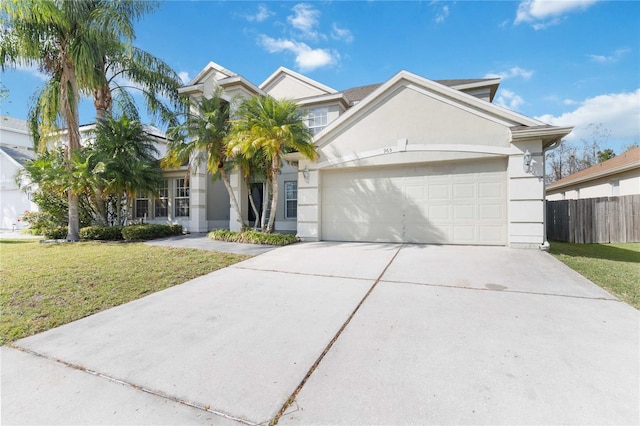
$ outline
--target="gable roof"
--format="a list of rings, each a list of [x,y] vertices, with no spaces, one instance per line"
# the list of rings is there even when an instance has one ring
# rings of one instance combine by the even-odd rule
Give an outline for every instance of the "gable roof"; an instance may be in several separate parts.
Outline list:
[[[499,79],[493,79],[460,79],[432,80],[440,84],[460,90],[469,89],[479,87],[485,87],[490,86],[490,98],[493,99],[500,81]],[[361,101],[384,83],[376,83],[347,89],[342,92],[347,100],[351,103],[354,104]]]
[[[454,102],[465,108],[470,108],[497,122],[509,127],[516,126],[534,127],[538,128],[546,125],[542,122],[482,100],[472,95],[460,91],[456,89],[403,70],[399,72],[385,83],[373,88],[370,94],[331,123],[319,134],[315,144],[322,146],[323,140],[328,138],[332,133],[355,115],[384,98],[384,94],[390,91],[403,81],[408,85],[431,92],[437,96]],[[561,128],[553,127],[538,130],[546,134],[553,135]],[[570,132],[571,128],[562,128],[562,134],[558,134],[557,138],[564,136]],[[364,91],[369,89],[361,89]]]
[[[11,160],[18,166],[23,168],[27,162],[35,159],[35,153],[31,150],[16,147],[0,146],[0,150]]]
[[[226,76],[227,77],[231,77],[237,75],[236,73],[231,71],[212,61],[210,61],[195,77],[188,82],[185,86],[190,86],[194,85],[202,80],[206,74],[207,74],[211,71],[216,71]]]
[[[275,83],[281,78],[285,76],[289,76],[302,82],[327,94],[338,93],[335,89],[318,82],[310,78],[298,73],[284,67],[280,67],[273,73],[264,81],[259,85],[259,88],[265,91],[268,91],[269,87]]]
[[[620,155],[573,174],[550,184],[546,187],[548,191],[558,189],[595,179],[612,175],[640,167],[640,147],[628,151]]]

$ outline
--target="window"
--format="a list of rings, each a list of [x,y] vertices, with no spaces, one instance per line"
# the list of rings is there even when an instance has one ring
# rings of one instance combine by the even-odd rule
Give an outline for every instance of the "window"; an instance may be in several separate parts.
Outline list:
[[[309,129],[314,136],[321,131],[327,126],[328,122],[328,107],[320,107],[316,108],[312,108],[307,111],[307,125]]]
[[[138,192],[136,196],[135,205],[135,218],[146,218],[149,213],[149,199],[147,194],[143,192]]]
[[[168,217],[168,201],[169,195],[168,180],[164,178],[157,190],[158,194],[155,200],[154,208],[155,206],[154,215],[156,217]]]
[[[285,219],[292,219],[297,217],[297,182],[293,181],[285,182]]]
[[[189,217],[189,181],[186,179],[175,179],[175,194],[174,198],[175,210],[175,217]]]

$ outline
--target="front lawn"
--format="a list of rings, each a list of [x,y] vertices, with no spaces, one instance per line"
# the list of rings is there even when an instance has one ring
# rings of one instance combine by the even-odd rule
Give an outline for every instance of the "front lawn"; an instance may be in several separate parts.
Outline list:
[[[250,256],[197,250],[149,246],[142,243],[107,243],[91,242],[69,243],[42,243],[26,240],[0,240],[0,276],[1,280],[0,293],[0,344],[4,344],[81,318],[111,307],[122,304],[244,260]]]
[[[559,242],[551,242],[550,253],[567,265],[620,299],[635,307],[640,310],[640,243],[602,244],[575,244]]]

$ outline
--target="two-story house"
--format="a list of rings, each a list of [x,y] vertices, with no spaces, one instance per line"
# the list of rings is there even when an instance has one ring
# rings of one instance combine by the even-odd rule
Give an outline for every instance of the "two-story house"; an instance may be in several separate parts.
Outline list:
[[[499,79],[430,80],[402,70],[385,82],[339,91],[285,68],[279,68],[258,86],[239,75],[211,62],[180,91],[194,99],[211,96],[219,87],[224,98],[233,103],[254,95],[268,95],[298,102],[312,133],[320,157],[315,161],[306,160],[293,153],[288,155],[279,179],[280,194],[275,225],[277,231],[295,232],[303,240],[403,242],[451,244],[498,245],[516,247],[537,247],[544,244],[544,152],[554,147],[571,131],[571,127],[554,127],[491,103],[500,83]],[[182,223],[191,232],[203,232],[216,228],[239,229],[240,225],[222,182],[213,182],[204,167],[192,168],[188,180],[183,169],[169,171],[159,200],[146,200],[149,207],[146,212],[150,221],[168,221]],[[232,172],[231,181],[245,219],[250,219],[249,187],[255,200],[261,202],[264,189],[260,182],[245,184],[238,172]]]

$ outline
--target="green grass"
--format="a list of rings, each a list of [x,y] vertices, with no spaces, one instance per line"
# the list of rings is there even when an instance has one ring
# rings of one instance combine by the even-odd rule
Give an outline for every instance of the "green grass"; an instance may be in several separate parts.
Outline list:
[[[551,242],[550,253],[564,263],[598,285],[617,297],[640,310],[640,243],[606,244],[576,244],[557,242]]]
[[[92,242],[70,243],[42,243],[26,240],[0,240],[0,309],[0,344],[5,344],[20,338],[35,334],[178,284],[246,259],[250,256],[197,250],[149,246],[142,243],[106,243]]]

